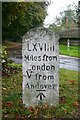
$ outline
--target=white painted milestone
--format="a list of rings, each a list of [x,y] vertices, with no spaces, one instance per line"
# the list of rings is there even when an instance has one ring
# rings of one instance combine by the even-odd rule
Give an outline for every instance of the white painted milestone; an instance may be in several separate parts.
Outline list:
[[[43,28],[34,28],[36,29],[32,29],[26,33],[23,37],[22,55],[22,59],[23,69],[22,67],[23,75],[23,104],[25,104],[27,106],[34,106],[43,104],[43,105],[47,103],[48,104],[54,106],[55,106],[58,104],[59,100],[59,73],[58,75],[59,67],[59,47],[58,42],[59,38],[54,32],[47,30],[49,29]]]

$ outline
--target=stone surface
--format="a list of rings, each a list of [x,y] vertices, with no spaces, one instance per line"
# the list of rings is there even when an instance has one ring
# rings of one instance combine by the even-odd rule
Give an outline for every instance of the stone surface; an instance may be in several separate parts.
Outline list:
[[[58,104],[59,98],[59,77],[58,73],[59,67],[59,50],[58,41],[59,37],[53,32],[48,30],[49,29],[41,28],[34,28],[36,29],[32,29],[26,33],[23,37],[22,55],[22,59],[23,69],[22,68],[23,74],[23,103],[27,106],[33,106],[37,105],[46,104],[46,103],[50,105],[56,106]]]

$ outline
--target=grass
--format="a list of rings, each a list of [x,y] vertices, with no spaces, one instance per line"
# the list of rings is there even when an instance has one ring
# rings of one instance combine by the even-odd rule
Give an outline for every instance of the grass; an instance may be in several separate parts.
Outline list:
[[[3,77],[2,88],[3,106],[3,118],[13,118],[17,120],[21,118],[24,120],[27,118],[39,118],[41,117],[46,119],[49,118],[72,118],[77,117],[77,111],[79,106],[78,97],[78,72],[62,69],[60,69],[60,84],[59,82],[60,88],[60,95],[59,106],[55,107],[52,107],[46,104],[43,106],[38,106],[34,107],[30,106],[29,108],[25,108],[23,104],[22,103],[22,72],[20,69],[17,74],[12,74],[10,77],[4,78]],[[20,66],[21,68],[21,65]]]
[[[62,44],[59,45],[60,49],[60,54],[65,55],[76,57],[80,57],[80,52],[79,49],[80,51],[79,46],[70,46],[69,49],[69,51],[66,45],[60,45]]]

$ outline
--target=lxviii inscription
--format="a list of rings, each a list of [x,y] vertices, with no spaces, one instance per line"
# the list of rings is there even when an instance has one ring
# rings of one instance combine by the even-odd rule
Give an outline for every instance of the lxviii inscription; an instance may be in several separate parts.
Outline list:
[[[46,43],[27,43],[27,51],[54,51],[54,44]]]

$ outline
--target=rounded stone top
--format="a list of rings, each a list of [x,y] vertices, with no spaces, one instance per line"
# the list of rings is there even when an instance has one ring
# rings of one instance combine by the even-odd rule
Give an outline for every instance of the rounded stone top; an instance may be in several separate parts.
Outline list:
[[[56,37],[54,38],[59,39],[59,36],[51,30],[48,28],[40,27],[36,27],[38,28],[33,28],[29,30],[26,34],[24,34],[22,38],[24,42],[26,38],[27,39],[28,39],[35,36],[37,38],[40,36],[46,36],[47,35],[51,37]]]

